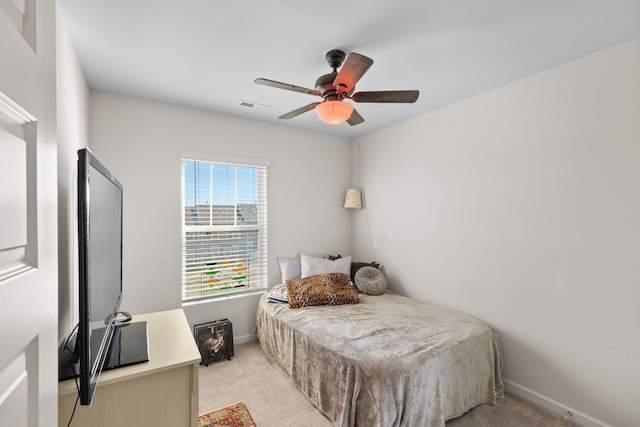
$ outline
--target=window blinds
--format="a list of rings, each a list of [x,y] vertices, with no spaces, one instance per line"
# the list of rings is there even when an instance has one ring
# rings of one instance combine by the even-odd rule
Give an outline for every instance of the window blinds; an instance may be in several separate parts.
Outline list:
[[[182,293],[183,301],[197,300],[231,292],[244,291],[248,289],[266,287],[267,275],[267,167],[193,160],[182,160],[183,213],[182,228]]]

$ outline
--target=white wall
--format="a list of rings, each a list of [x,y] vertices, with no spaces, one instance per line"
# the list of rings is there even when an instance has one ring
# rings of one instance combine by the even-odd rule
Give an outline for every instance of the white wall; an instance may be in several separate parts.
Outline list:
[[[77,320],[77,243],[74,239],[76,232],[76,220],[75,211],[77,166],[76,168],[77,150],[88,144],[89,109],[89,90],[61,13],[57,10],[56,21],[56,45],[57,129],[58,144],[57,157],[58,179],[58,329],[59,341],[62,342],[71,331]]]
[[[351,253],[351,215],[342,205],[345,189],[351,185],[351,149],[350,140],[201,111],[91,91],[91,150],[117,176],[124,186],[124,223],[123,310],[140,313],[181,307],[180,275],[181,263],[181,203],[180,152],[185,151],[270,160],[272,166],[268,169],[269,285],[275,284],[280,278],[276,258],[294,256],[300,251],[310,253]],[[185,311],[191,324],[200,323],[226,317],[232,320],[236,339],[248,339],[254,327],[258,295],[219,302],[186,306]]]
[[[589,425],[600,421],[617,426],[633,426],[640,420],[639,392],[640,376],[640,309],[640,178],[640,39],[629,42],[466,100],[353,141],[354,153],[361,149],[367,211],[357,212],[354,219],[354,256],[367,260],[371,255],[365,217],[368,212],[378,259],[385,267],[393,290],[472,314],[490,324],[499,334],[506,360],[504,374],[510,387],[557,409],[570,407],[576,414],[575,419]],[[360,180],[357,168],[353,179]]]

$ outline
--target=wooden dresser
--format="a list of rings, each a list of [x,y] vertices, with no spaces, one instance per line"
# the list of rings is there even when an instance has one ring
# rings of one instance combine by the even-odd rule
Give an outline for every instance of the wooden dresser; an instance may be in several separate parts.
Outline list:
[[[182,308],[173,310],[133,316],[132,322],[147,321],[149,361],[135,365],[102,372],[91,407],[78,405],[71,426],[152,426],[197,427],[199,386],[198,373],[200,354]],[[68,380],[59,383],[59,404],[58,426],[66,426],[72,413],[77,396],[75,380]]]

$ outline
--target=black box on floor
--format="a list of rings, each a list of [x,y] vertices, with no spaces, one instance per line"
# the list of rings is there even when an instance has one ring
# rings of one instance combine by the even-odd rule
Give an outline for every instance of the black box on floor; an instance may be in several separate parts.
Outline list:
[[[207,366],[212,362],[216,362],[225,359],[230,361],[234,353],[232,323],[227,319],[222,319],[211,322],[194,325],[194,336],[201,355],[201,364]]]

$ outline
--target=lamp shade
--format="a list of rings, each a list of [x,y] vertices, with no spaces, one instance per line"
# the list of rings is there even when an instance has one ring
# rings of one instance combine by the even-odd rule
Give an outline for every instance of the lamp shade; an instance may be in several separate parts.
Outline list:
[[[362,209],[362,200],[361,191],[357,189],[349,188],[346,193],[344,208]]]
[[[340,101],[325,101],[315,106],[315,111],[318,117],[323,121],[329,124],[337,124],[342,123],[349,119],[353,111],[353,106],[348,103]]]

